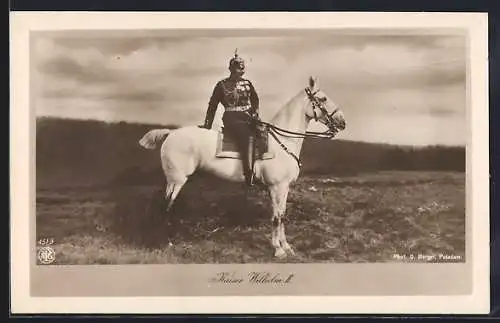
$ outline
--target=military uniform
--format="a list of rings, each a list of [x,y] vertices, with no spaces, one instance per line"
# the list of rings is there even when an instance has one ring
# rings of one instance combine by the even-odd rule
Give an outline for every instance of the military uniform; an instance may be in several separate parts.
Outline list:
[[[205,127],[211,128],[218,104],[221,103],[225,109],[223,116],[224,125],[229,126],[226,122],[230,124],[234,122],[248,124],[251,120],[251,116],[257,116],[259,107],[259,98],[252,83],[248,79],[231,80],[229,77],[218,82],[215,87],[209,101],[206,120],[205,118]]]
[[[252,185],[253,170],[253,149],[250,140],[256,132],[254,119],[258,119],[259,105],[259,99],[253,84],[248,80],[241,77],[228,77],[218,82],[214,88],[209,101],[204,127],[210,129],[212,125],[219,102],[222,104],[225,110],[222,118],[225,129],[235,140],[243,160],[244,170],[245,176],[248,184]],[[241,68],[244,69],[244,62],[235,54],[235,58],[231,59],[229,66],[230,70]]]

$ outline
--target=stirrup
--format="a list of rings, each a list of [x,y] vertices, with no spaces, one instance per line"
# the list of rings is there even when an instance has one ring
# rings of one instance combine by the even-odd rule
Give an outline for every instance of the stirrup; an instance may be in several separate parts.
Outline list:
[[[253,187],[254,185],[254,179],[252,175],[250,178],[246,178],[245,181],[245,182],[248,187]]]
[[[247,175],[243,176],[245,177],[245,182],[246,186],[251,187],[253,187],[255,183],[254,184],[255,180],[255,179],[253,174],[249,174],[251,175]]]

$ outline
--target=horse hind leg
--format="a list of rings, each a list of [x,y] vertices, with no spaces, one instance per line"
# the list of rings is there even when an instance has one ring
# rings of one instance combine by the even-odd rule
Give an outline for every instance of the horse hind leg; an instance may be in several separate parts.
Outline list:
[[[187,181],[189,176],[193,173],[195,166],[192,159],[182,154],[167,154],[165,151],[162,162],[162,166],[165,176],[166,181],[165,198],[167,204],[166,211],[170,211],[180,191]]]
[[[187,177],[183,180],[169,181],[167,184],[165,192],[165,200],[167,204],[166,211],[169,212],[172,208],[173,204],[182,188],[185,184],[187,180]]]

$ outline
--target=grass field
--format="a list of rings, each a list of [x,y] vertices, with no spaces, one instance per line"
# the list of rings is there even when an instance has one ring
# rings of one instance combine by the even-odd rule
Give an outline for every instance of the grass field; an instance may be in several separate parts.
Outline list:
[[[346,177],[304,176],[292,187],[288,202],[287,238],[296,251],[296,256],[281,260],[274,259],[270,239],[270,212],[266,193],[260,190],[246,195],[240,184],[231,184],[204,177],[193,178],[185,187],[170,214],[163,213],[162,186],[110,186],[39,189],[37,193],[37,239],[46,238],[54,239],[53,247],[56,253],[56,264],[186,263],[311,262],[378,262],[405,261],[395,255],[424,255],[429,257],[441,254],[455,256],[454,261],[465,261],[465,173],[445,172],[378,172]]]

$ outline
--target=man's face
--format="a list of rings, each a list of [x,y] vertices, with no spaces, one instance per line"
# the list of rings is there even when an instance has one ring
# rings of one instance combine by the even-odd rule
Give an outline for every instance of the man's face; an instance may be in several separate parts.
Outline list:
[[[242,77],[244,74],[245,73],[244,70],[236,68],[234,70],[233,68],[232,74],[236,76],[237,77]]]
[[[236,76],[239,77],[243,76],[245,72],[245,67],[244,62],[238,62],[233,65],[231,69],[231,73]]]

